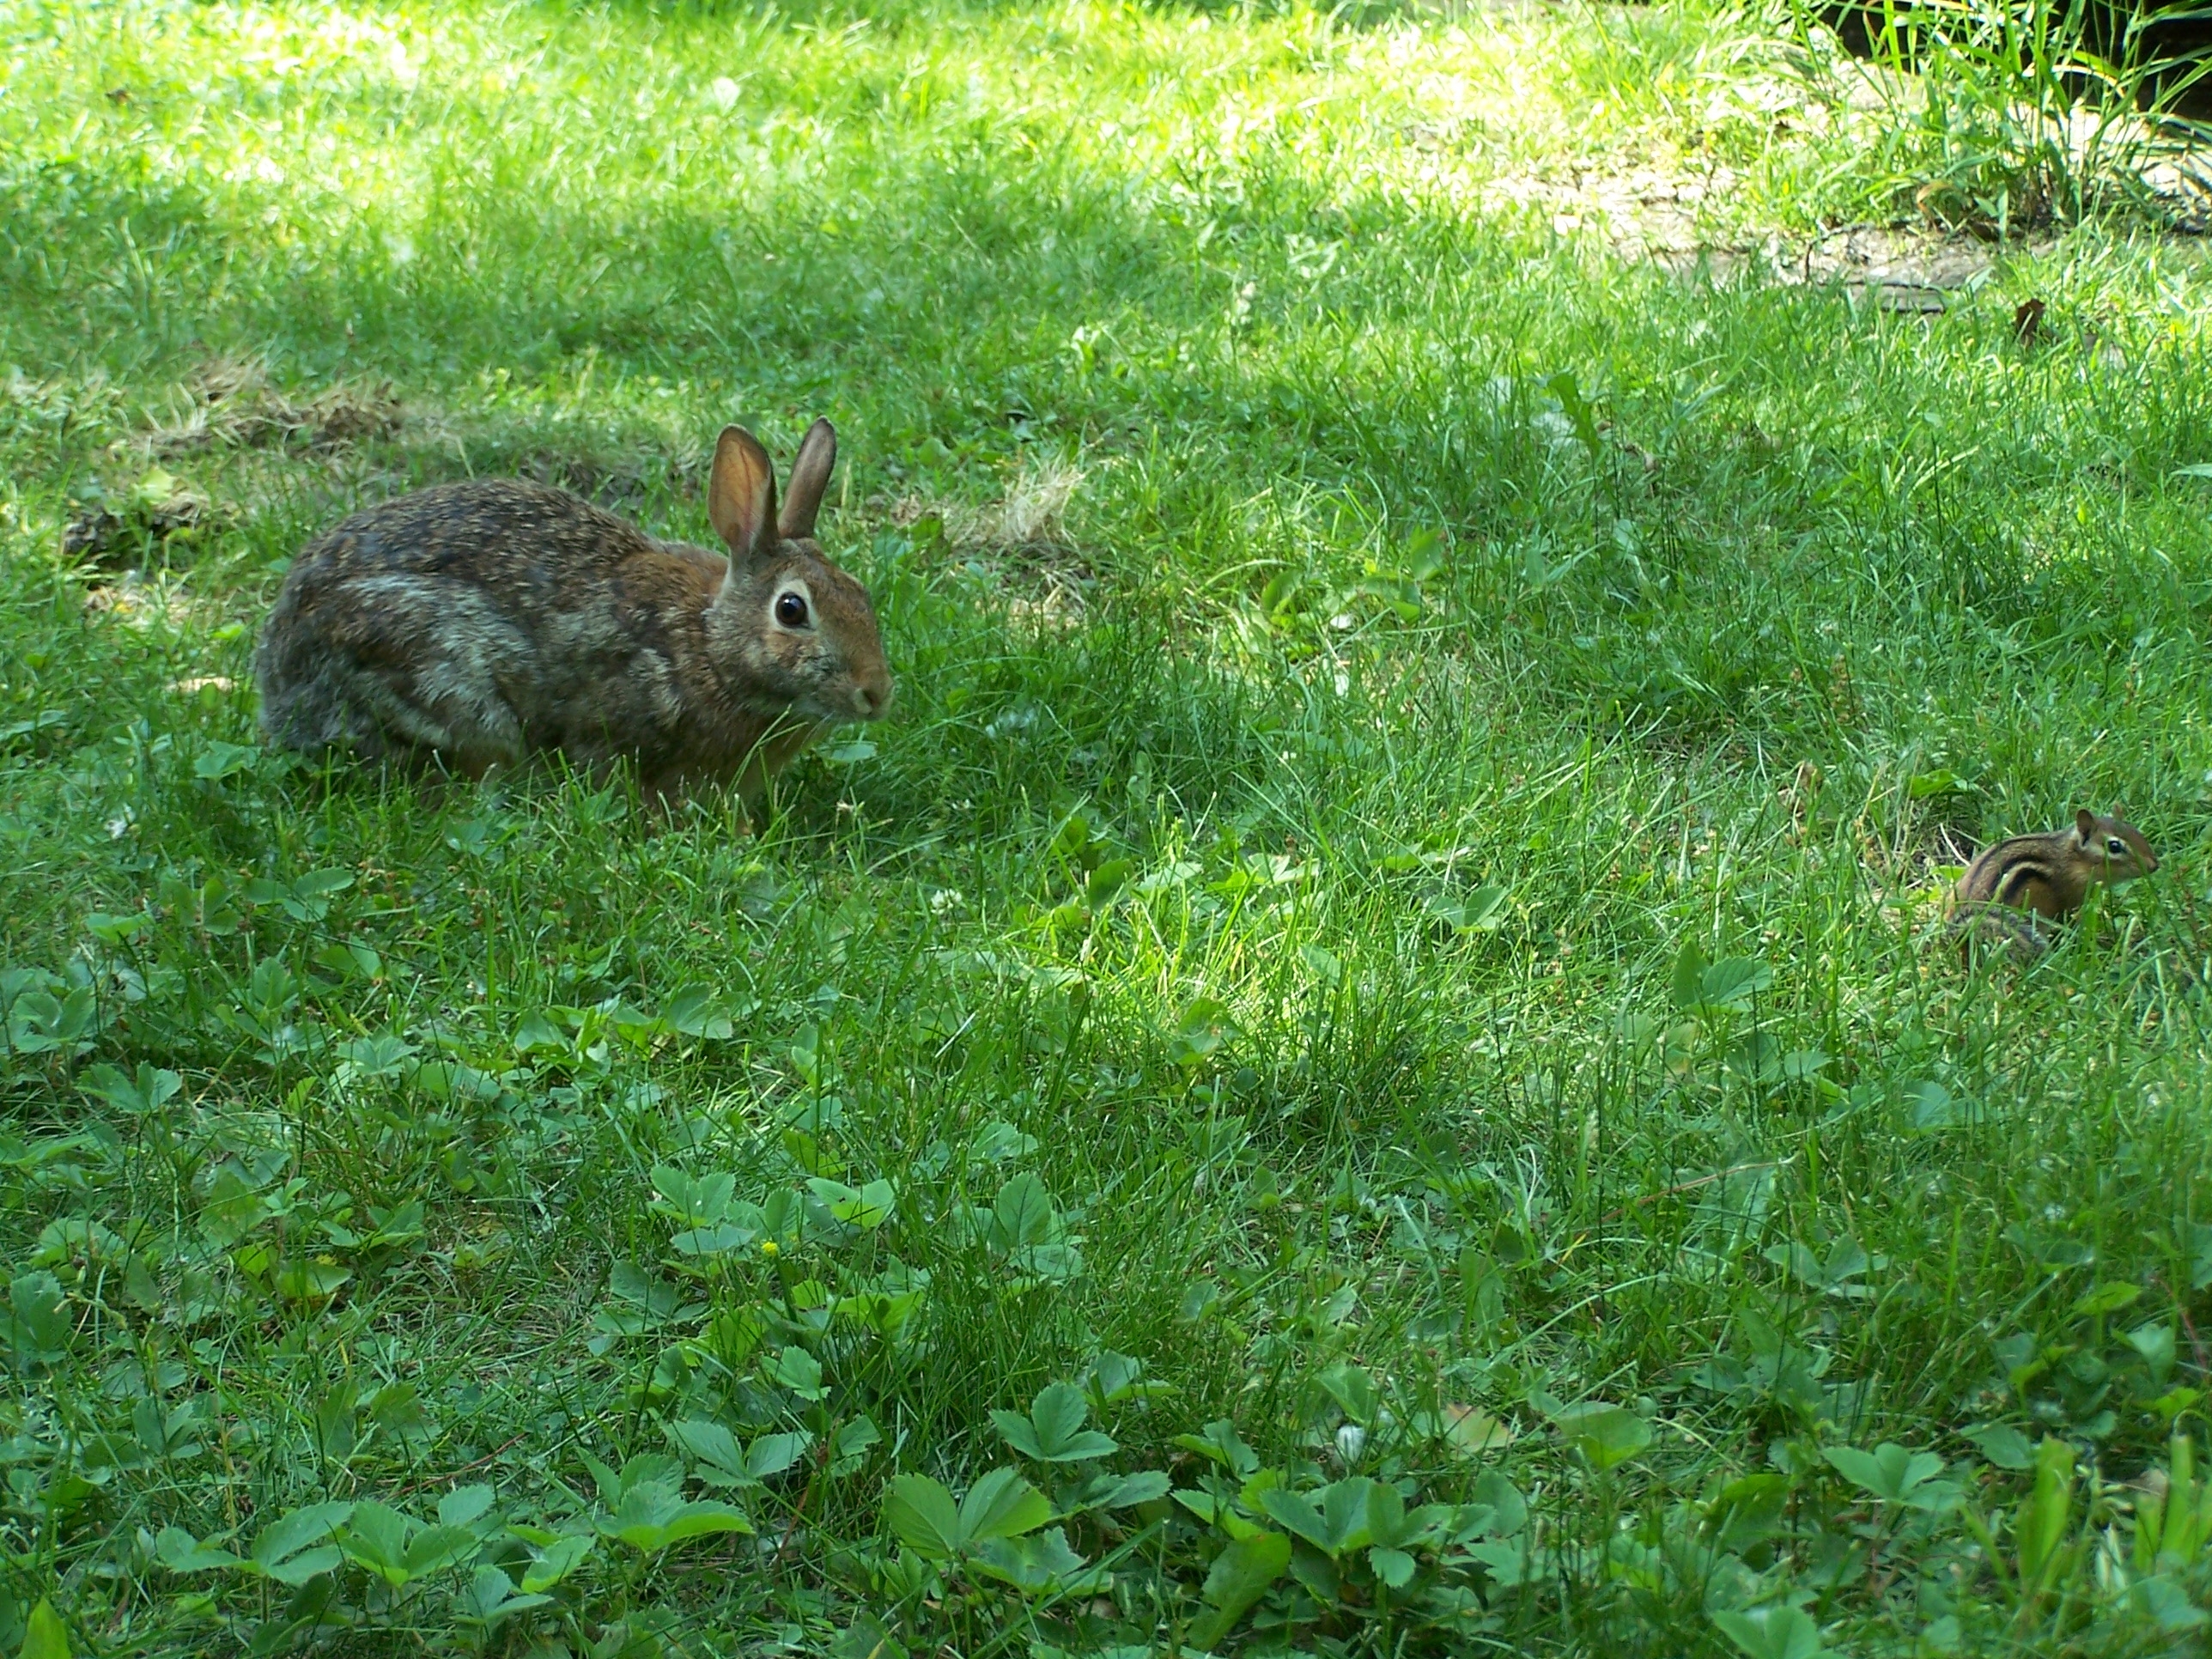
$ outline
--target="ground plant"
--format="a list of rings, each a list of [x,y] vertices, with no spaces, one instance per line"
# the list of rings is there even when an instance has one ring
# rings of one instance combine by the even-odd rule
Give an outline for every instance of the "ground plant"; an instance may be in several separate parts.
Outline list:
[[[1363,1655],[2191,1654],[2212,1631],[2212,1190],[2207,848],[2212,845],[2212,263],[2150,194],[2086,188],[2038,215],[1875,99],[1807,20],[1687,0],[1625,9],[803,0],[755,4],[0,0],[0,1651],[28,1655]],[[353,506],[464,476],[537,477],[695,540],[713,434],[741,420],[783,459],[817,415],[842,434],[823,540],[872,591],[901,689],[891,721],[830,735],[750,817],[713,795],[659,823],[625,778],[405,779],[279,751],[258,732],[251,646],[289,558]],[[2162,855],[2023,965],[1960,961],[1939,901],[1977,845],[2073,817],[2119,809]],[[1845,232],[1962,225],[1970,270],[1901,289],[1815,258]],[[1624,227],[1662,199],[1706,254],[1656,260]]]

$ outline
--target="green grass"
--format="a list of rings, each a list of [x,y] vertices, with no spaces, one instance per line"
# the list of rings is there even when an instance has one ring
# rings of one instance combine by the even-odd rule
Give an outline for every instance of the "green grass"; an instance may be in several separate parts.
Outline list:
[[[2138,1480],[2200,1437],[2212,1275],[2212,1100],[2203,1025],[2212,814],[2212,264],[2128,221],[2089,221],[1920,318],[1824,289],[1673,278],[1506,203],[1505,183],[1649,165],[1735,179],[1703,209],[1717,241],[1892,211],[1943,158],[1848,107],[1778,120],[1820,82],[1782,23],[1695,4],[1500,15],[1116,5],[299,7],[0,3],[0,1113],[2,1647],[82,1653],[1221,1653],[2188,1651],[2212,1577],[2184,1505],[2154,1534]],[[720,805],[653,834],[631,794],[546,776],[483,791],[310,770],[258,748],[248,652],[286,558],[350,505],[462,473],[526,471],[593,490],[663,533],[703,536],[699,467],[713,431],[741,418],[784,456],[817,413],[844,438],[827,540],[875,592],[902,689],[894,723],[796,769],[754,837]],[[2028,971],[1965,973],[1935,934],[1944,873],[1982,841],[2120,804],[2166,860]],[[63,526],[105,503],[114,545],[63,557]],[[1936,1474],[1853,1455],[1887,1443],[1934,1454]],[[184,491],[198,521],[155,538],[154,509]]]

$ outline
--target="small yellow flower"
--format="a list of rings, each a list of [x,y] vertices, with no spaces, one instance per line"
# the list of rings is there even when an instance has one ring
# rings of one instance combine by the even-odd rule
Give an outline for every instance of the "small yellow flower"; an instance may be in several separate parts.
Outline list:
[[[760,1248],[763,1255],[767,1257],[774,1257],[780,1252],[776,1242],[771,1239],[763,1241]]]

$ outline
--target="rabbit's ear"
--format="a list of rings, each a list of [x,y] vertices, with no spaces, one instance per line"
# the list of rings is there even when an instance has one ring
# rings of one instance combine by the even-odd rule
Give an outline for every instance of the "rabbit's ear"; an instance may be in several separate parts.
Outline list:
[[[775,491],[771,462],[762,445],[744,428],[731,425],[720,434],[711,471],[708,490],[708,513],[714,527],[737,560],[749,560],[772,548],[775,537]]]
[[[2075,822],[2077,837],[2085,847],[2090,844],[2094,838],[2096,830],[2096,821],[2093,814],[2085,809],[2077,809]]]
[[[786,540],[813,537],[818,507],[835,465],[836,445],[835,428],[827,419],[817,419],[805,434],[792,468],[779,522],[780,532]]]

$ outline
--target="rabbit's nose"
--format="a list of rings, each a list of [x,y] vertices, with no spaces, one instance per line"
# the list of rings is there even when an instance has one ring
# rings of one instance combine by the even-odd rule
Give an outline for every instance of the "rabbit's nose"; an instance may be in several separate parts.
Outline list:
[[[888,707],[891,696],[891,687],[887,681],[878,685],[860,684],[854,688],[854,697],[857,712],[862,720],[870,720],[878,717]]]

